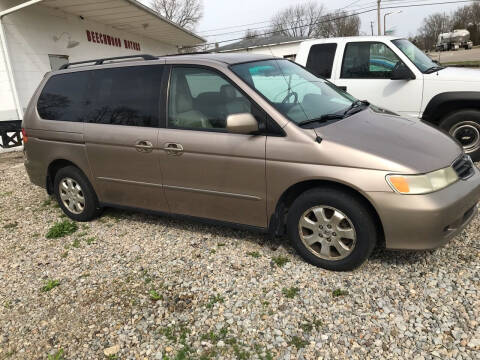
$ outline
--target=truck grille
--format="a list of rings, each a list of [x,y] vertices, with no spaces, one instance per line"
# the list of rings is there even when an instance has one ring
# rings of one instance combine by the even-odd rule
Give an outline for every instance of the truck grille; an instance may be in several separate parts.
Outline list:
[[[459,178],[464,179],[466,179],[473,175],[474,171],[473,166],[473,164],[469,156],[465,155],[454,161],[455,162],[451,165],[457,174]]]

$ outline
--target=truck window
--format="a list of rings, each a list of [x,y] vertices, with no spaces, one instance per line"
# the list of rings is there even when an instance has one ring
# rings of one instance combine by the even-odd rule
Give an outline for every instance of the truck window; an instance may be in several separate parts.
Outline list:
[[[400,60],[394,52],[389,47],[382,43],[376,42],[355,42],[353,43],[348,43],[345,50],[341,73],[341,78],[375,79],[391,79],[391,72]]]
[[[96,70],[93,71],[91,91],[91,109],[85,122],[118,125],[146,127],[158,127],[161,82],[163,71],[163,65],[152,65],[150,66],[140,66],[124,67]]]
[[[336,51],[337,45],[336,43],[330,43],[328,44],[321,44],[313,45],[310,49],[307,61],[306,68],[311,72],[318,77],[328,78],[327,79],[331,78],[332,69]]]
[[[50,120],[74,122],[83,122],[87,112],[86,101],[87,88],[89,77],[89,72],[76,72],[72,73],[55,75],[48,80],[41,93],[37,105],[37,109],[39,114],[42,119]]]

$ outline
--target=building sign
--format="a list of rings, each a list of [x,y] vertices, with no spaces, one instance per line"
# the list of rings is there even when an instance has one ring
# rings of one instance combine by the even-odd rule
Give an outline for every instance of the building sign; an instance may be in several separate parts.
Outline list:
[[[114,37],[109,35],[92,31],[86,30],[87,40],[91,42],[117,47],[123,47],[126,49],[133,49],[131,50],[141,51],[140,43],[124,39],[123,40],[118,37]]]

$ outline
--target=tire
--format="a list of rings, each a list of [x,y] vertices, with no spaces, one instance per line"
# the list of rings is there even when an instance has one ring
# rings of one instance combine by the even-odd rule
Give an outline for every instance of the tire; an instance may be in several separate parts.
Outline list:
[[[287,231],[290,241],[301,257],[311,264],[316,266],[335,271],[345,271],[352,270],[358,267],[369,257],[377,242],[378,233],[376,223],[368,207],[360,199],[345,192],[332,188],[315,188],[305,192],[296,199],[290,208],[287,219]],[[331,213],[330,223],[332,228],[327,230],[328,222],[317,220],[312,208],[316,211],[319,217],[329,218]],[[318,242],[308,245],[307,241],[318,239],[323,243]],[[305,221],[309,222],[306,226],[314,228],[313,231],[304,227]],[[336,225],[336,219],[340,219],[343,215],[344,219]],[[330,254],[322,258],[322,252]],[[343,248],[351,248],[347,253]],[[338,248],[345,254],[339,253]]]
[[[480,111],[472,109],[465,109],[453,113],[442,119],[439,127],[446,131],[455,139],[462,144],[465,153],[471,156],[474,161],[480,161]]]
[[[79,169],[73,166],[67,166],[57,171],[54,181],[54,193],[59,204],[64,213],[70,218],[76,221],[85,222],[95,219],[100,214],[101,210],[99,207],[98,200],[94,190],[87,178]],[[63,191],[60,190],[61,184]]]

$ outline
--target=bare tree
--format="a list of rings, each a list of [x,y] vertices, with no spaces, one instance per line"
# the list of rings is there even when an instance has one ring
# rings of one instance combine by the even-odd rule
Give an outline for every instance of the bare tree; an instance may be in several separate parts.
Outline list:
[[[277,13],[272,19],[272,31],[287,36],[322,37],[342,36],[359,35],[360,19],[358,16],[353,16],[343,11],[337,11],[333,13],[325,13],[323,6],[315,2],[308,2],[308,3],[291,6]]]
[[[256,30],[254,30],[248,29],[245,33],[243,37],[245,40],[250,39],[257,38],[262,36],[264,35],[260,32]]]
[[[419,45],[423,48],[429,50],[434,48],[437,41],[439,34],[451,31],[452,26],[450,17],[444,14],[437,13],[431,15],[424,19],[421,27],[417,36]]]
[[[152,0],[152,8],[164,17],[183,27],[190,29],[193,29],[202,17],[203,15],[203,8],[201,0]]]

